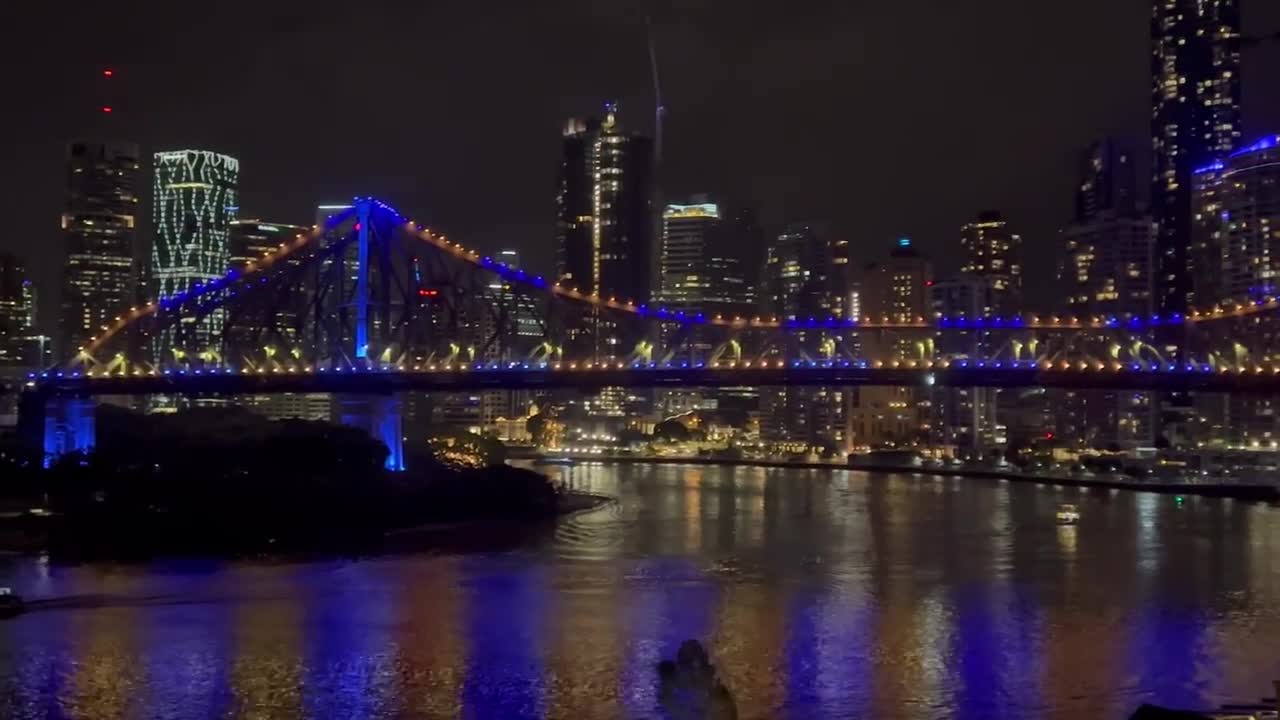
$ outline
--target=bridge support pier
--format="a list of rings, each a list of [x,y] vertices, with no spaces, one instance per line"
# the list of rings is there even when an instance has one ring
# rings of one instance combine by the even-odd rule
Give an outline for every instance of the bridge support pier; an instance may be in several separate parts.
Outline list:
[[[388,469],[402,472],[405,468],[402,428],[401,401],[397,396],[390,395],[343,394],[336,397],[340,409],[339,422],[346,426],[362,429],[375,439],[382,441],[387,447],[389,451],[385,464]]]
[[[35,393],[28,393],[21,398],[19,423],[20,433],[30,447],[42,452],[44,465],[48,467],[57,458],[68,453],[92,451],[96,444],[96,404],[92,399],[79,397],[47,396]]]

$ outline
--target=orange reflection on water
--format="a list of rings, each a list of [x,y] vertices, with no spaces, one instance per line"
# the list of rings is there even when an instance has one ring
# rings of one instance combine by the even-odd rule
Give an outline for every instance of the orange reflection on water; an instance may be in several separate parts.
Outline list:
[[[94,611],[76,613],[69,632],[75,643],[75,655],[72,660],[67,694],[60,698],[61,711],[68,717],[90,720],[109,720],[133,716],[134,710],[132,706],[143,681],[140,662],[143,640],[139,635],[139,626],[145,610],[127,601]],[[108,597],[126,598],[140,583],[132,576],[110,574],[103,578],[101,589]]]
[[[461,690],[467,666],[466,645],[461,635],[464,621],[459,576],[459,557],[439,557],[419,560],[413,563],[412,570],[398,589],[399,627],[397,640],[401,655],[397,670],[402,694],[401,703],[413,717],[456,717],[462,710]]]
[[[303,713],[303,633],[301,622],[304,612],[301,600],[306,597],[306,590],[291,576],[277,577],[281,574],[275,566],[260,569],[246,568],[243,572],[247,575],[267,575],[267,583],[275,583],[277,591],[264,598],[237,603],[233,610],[233,656],[229,679],[233,705],[232,716],[246,718],[301,717]]]

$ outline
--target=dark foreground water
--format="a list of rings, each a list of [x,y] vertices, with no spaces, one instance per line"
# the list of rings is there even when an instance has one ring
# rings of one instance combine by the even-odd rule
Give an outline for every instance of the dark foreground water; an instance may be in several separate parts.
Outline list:
[[[58,566],[32,559],[0,559],[0,581],[29,597],[62,599],[0,625],[0,718],[159,718],[613,718],[657,718],[654,664],[689,637],[705,641],[746,718],[1122,718],[1142,700],[1197,707],[1260,698],[1280,674],[1280,509],[1238,502],[1115,492],[1094,493],[1014,484],[826,471],[598,465],[557,469],[573,486],[616,496],[618,504],[565,521],[553,537],[516,550],[281,563],[168,561],[142,566]],[[1084,516],[1079,527],[1057,527],[1053,515],[1060,502],[1077,502]]]

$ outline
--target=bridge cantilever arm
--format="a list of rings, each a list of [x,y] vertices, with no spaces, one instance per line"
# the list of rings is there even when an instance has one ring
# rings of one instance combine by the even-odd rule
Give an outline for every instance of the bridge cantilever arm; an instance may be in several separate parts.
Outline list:
[[[93,340],[80,352],[91,355],[117,334],[138,320],[154,315],[161,310],[202,298],[210,294],[224,289],[235,281],[248,276],[254,276],[270,268],[278,261],[309,245],[325,234],[332,225],[343,220],[348,212],[333,216],[324,227],[318,227],[304,235],[298,235],[293,242],[287,243],[276,251],[256,261],[252,262],[242,270],[232,269],[223,277],[182,294],[152,301],[143,306],[133,308],[127,313],[119,317]]]

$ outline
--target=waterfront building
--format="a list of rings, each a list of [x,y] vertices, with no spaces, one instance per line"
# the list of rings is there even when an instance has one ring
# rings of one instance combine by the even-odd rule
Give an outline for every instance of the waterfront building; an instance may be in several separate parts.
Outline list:
[[[230,230],[238,209],[239,162],[236,158],[206,150],[180,150],[155,153],[153,160],[153,241],[150,270],[152,283],[159,298],[174,296],[222,276],[230,267]],[[204,351],[214,345],[222,315],[216,310],[182,332],[168,330],[153,339],[153,355],[157,361],[167,361],[173,352]]]

